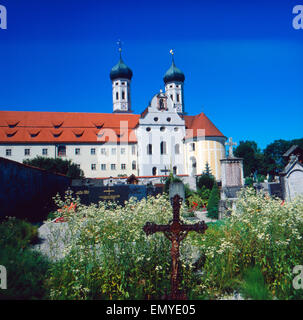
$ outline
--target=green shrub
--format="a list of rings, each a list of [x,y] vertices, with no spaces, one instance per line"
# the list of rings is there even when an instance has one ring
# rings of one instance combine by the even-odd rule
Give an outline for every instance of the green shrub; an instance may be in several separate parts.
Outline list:
[[[220,195],[217,183],[216,182],[213,186],[213,187],[210,194],[207,208],[208,212],[208,217],[218,219],[218,208],[220,197]]]
[[[16,300],[23,299],[21,300],[38,299],[47,299],[48,293],[45,284],[47,280],[47,274],[49,266],[49,262],[41,254],[30,249],[25,249],[15,248],[11,246],[0,246],[0,261],[1,265],[5,266],[7,271],[7,289],[4,290],[0,290],[0,299],[9,300]]]
[[[203,186],[208,189],[210,190],[212,189],[214,184],[215,184],[215,178],[211,175],[207,174],[203,174],[198,178],[197,183],[197,187],[198,189],[202,189]]]
[[[8,217],[0,223],[0,246],[11,246],[17,248],[26,248],[29,244],[33,244],[38,241],[38,228],[30,223],[26,221],[14,218],[15,217]]]

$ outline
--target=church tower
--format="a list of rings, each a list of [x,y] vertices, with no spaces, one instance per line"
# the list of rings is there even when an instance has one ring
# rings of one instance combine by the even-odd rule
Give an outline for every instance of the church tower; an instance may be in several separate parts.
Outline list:
[[[163,79],[165,84],[165,90],[166,94],[173,102],[174,103],[174,107],[177,113],[183,113],[184,111],[184,96],[183,89],[185,77],[182,71],[175,66],[173,52],[171,49],[170,53],[172,54],[172,64],[165,74]]]
[[[131,79],[133,74],[131,69],[123,62],[121,52],[122,50],[120,45],[119,49],[120,55],[120,59],[118,63],[111,69],[110,76],[112,83],[113,108],[113,112],[124,112],[128,113],[131,112],[131,102],[130,87]]]

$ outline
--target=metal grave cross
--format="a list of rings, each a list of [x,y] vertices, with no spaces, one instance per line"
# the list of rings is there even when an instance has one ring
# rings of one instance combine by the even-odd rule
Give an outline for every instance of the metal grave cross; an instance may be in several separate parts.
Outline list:
[[[232,141],[232,137],[230,137],[229,140],[229,142],[226,142],[225,145],[228,146],[229,146],[229,157],[232,157],[230,158],[234,157],[233,152],[233,146],[235,146],[238,144]]]
[[[191,225],[184,224],[180,219],[180,208],[183,200],[177,193],[171,200],[172,205],[173,209],[173,220],[169,224],[165,225],[159,225],[151,222],[147,222],[143,228],[143,229],[147,236],[151,235],[157,232],[163,232],[166,237],[170,240],[172,244],[171,249],[172,267],[171,274],[171,293],[168,297],[168,299],[173,300],[185,300],[186,298],[185,294],[179,289],[180,283],[180,263],[179,259],[180,255],[179,250],[180,243],[187,235],[189,231],[195,231],[199,233],[204,233],[207,228],[207,226],[203,220],[199,222]]]
[[[165,165],[164,169],[160,169],[162,170],[160,171],[165,173],[165,175],[169,172],[171,171],[167,169]]]

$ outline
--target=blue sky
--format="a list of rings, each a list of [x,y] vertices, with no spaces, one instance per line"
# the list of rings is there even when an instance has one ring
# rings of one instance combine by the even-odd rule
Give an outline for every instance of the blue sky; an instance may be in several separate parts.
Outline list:
[[[174,48],[176,65],[185,73],[185,111],[192,116],[203,111],[226,136],[232,136],[235,141],[246,140],[255,140],[261,148],[277,139],[303,138],[303,29],[295,30],[292,26],[292,8],[298,4],[303,4],[302,0],[258,1],[230,1],[222,0],[192,1],[163,1],[43,0],[0,0],[0,4],[6,6],[8,13],[8,30],[0,30],[0,56],[1,66],[0,89],[0,110],[56,111],[73,112],[112,112],[111,83],[109,77],[110,68],[118,62],[117,39],[123,40],[123,58],[134,74],[132,82],[132,103],[135,114],[142,112],[154,94],[163,88],[163,75],[171,65],[170,49]]]

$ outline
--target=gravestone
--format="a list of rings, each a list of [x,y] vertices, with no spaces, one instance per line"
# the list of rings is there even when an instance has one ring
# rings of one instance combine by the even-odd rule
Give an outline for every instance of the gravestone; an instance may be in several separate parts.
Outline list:
[[[85,205],[96,204],[100,201],[114,201],[121,205],[124,205],[124,202],[129,200],[131,197],[135,197],[139,201],[145,198],[150,195],[155,196],[162,192],[161,188],[153,187],[148,187],[144,185],[128,185],[122,184],[124,185],[102,186],[103,187],[90,186],[72,186],[71,188],[75,195],[79,196],[81,203]]]
[[[281,178],[283,194],[285,200],[289,201],[293,200],[296,196],[301,195],[303,195],[303,164],[299,161],[298,156],[294,155],[293,154],[290,158],[289,162],[281,174],[280,173]]]
[[[219,219],[222,219],[228,212],[227,208],[230,206],[234,207],[237,199],[237,194],[244,186],[243,158],[238,158],[233,155],[233,146],[237,144],[232,141],[232,138],[229,138],[229,142],[225,143],[226,146],[229,146],[229,152],[228,157],[220,160],[221,164],[221,180],[222,184],[221,191],[221,199],[219,205]]]

